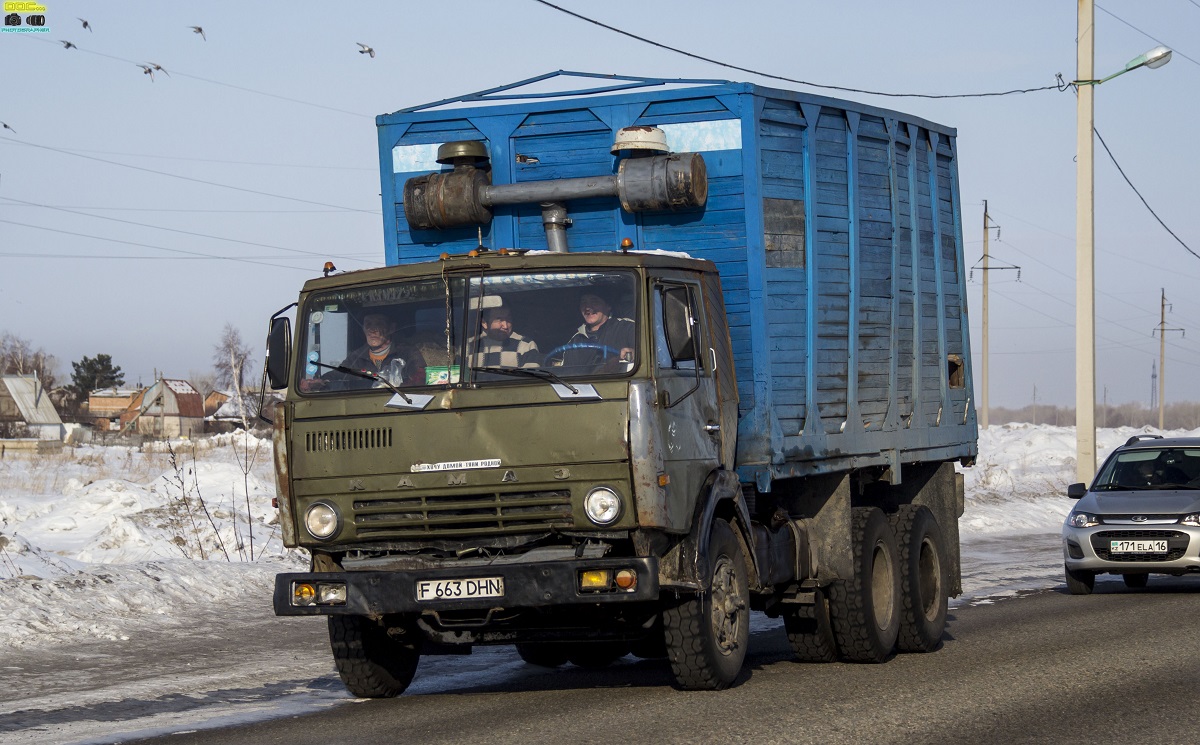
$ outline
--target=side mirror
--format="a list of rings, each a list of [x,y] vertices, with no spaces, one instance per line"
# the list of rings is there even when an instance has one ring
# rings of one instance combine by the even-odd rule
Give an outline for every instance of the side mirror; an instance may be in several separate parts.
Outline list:
[[[1086,495],[1087,491],[1087,485],[1083,483],[1075,483],[1069,485],[1067,489],[1067,498],[1078,499]]]
[[[289,367],[291,335],[289,318],[284,317],[272,318],[268,336],[266,370],[267,379],[272,390],[280,390],[288,387],[288,371]]]

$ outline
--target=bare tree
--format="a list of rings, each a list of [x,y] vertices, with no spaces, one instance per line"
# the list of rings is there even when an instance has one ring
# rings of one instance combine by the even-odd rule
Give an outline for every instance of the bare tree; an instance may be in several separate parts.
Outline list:
[[[0,337],[0,374],[16,374],[25,375],[36,374],[47,390],[55,388],[57,383],[56,367],[57,360],[41,348],[34,349],[31,341],[5,331]]]
[[[231,391],[243,423],[243,429],[250,430],[249,419],[257,415],[257,412],[249,410],[252,405],[245,393],[247,381],[251,379],[253,362],[250,358],[252,351],[250,346],[243,341],[238,330],[228,323],[224,327],[220,342],[214,348],[214,364],[215,382],[217,386]]]

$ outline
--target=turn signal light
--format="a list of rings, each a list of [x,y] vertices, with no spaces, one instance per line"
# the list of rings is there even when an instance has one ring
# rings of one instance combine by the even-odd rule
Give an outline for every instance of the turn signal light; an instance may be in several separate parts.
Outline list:
[[[636,589],[637,583],[637,577],[636,572],[631,569],[620,569],[615,576],[615,583],[618,588],[628,591]]]
[[[606,590],[609,588],[611,575],[609,570],[587,570],[580,573],[580,589],[593,591],[598,590]]]
[[[295,606],[309,606],[315,603],[316,592],[315,588],[312,584],[304,583],[296,583],[293,587],[293,599],[292,604]]]

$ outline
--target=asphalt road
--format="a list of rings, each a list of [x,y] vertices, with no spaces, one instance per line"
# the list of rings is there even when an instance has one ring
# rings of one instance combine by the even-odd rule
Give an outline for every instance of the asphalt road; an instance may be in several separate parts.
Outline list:
[[[138,741],[179,745],[202,743],[438,743],[643,742],[666,743],[969,743],[1058,742],[1184,743],[1198,740],[1197,692],[1200,688],[1200,578],[1153,578],[1147,590],[1126,590],[1120,582],[1102,581],[1093,596],[1075,597],[1053,590],[953,609],[942,649],[928,655],[900,655],[883,665],[792,663],[785,636],[777,626],[754,634],[745,671],[734,687],[721,693],[674,691],[666,663],[627,659],[603,671],[591,672],[571,667],[548,671],[516,664],[508,675],[487,675],[483,686],[466,674],[430,681],[397,700],[337,701],[315,713]]]

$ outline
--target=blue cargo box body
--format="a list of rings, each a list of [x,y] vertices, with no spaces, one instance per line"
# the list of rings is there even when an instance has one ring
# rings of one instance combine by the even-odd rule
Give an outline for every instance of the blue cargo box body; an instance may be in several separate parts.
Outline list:
[[[408,178],[449,167],[436,164],[437,146],[453,140],[480,140],[487,144],[495,184],[614,174],[617,160],[609,151],[618,128],[648,124],[664,130],[672,152],[702,152],[710,178],[707,205],[687,212],[624,213],[615,198],[570,201],[573,224],[567,232],[571,252],[615,250],[626,237],[638,248],[677,251],[715,262],[720,272],[736,366],[740,412],[738,466],[742,480],[769,490],[772,479],[890,464],[899,479],[901,464],[973,458],[977,452],[954,129],[900,113],[851,102],[740,83],[722,83],[609,95],[574,95],[567,99],[527,98],[496,88],[519,102],[447,108],[443,105],[486,98],[458,99],[378,117],[387,265],[434,260],[443,252],[464,253],[478,245],[477,227],[424,231],[411,229],[404,216],[403,189]],[[482,226],[485,247],[547,248],[539,205],[496,209],[493,223]]]

